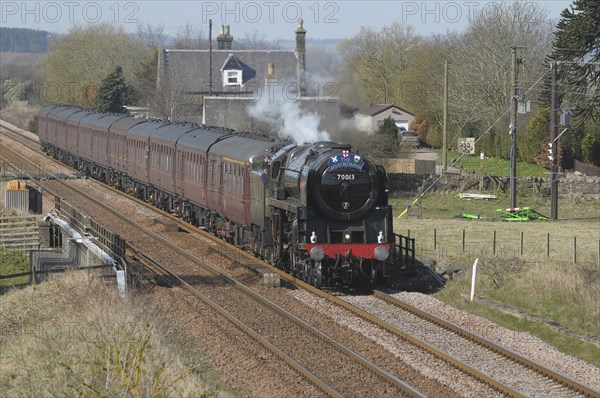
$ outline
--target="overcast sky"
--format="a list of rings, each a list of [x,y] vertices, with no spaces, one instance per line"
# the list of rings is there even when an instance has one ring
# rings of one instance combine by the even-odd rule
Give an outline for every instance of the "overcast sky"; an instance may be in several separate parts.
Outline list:
[[[74,24],[85,25],[107,21],[123,24],[128,32],[135,32],[139,24],[164,25],[164,34],[174,36],[180,27],[189,24],[208,32],[208,20],[213,19],[213,35],[217,36],[219,24],[230,24],[233,37],[241,37],[254,31],[262,32],[271,40],[292,40],[297,18],[303,18],[308,39],[337,39],[352,36],[364,25],[378,29],[395,21],[412,25],[418,34],[427,35],[446,32],[450,30],[462,31],[466,26],[471,15],[488,7],[495,7],[502,0],[490,1],[431,1],[427,0],[405,1],[238,1],[165,1],[155,0],[133,1],[9,1],[1,0],[0,5],[1,15],[0,26],[38,29],[65,34]],[[573,2],[563,0],[543,0],[539,1],[521,1],[527,4],[537,4],[547,8],[550,18],[558,19],[561,11]]]

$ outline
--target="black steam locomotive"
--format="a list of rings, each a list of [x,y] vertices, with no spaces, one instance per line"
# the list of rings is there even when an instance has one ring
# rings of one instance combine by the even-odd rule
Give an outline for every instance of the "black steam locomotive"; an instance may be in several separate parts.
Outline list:
[[[123,115],[105,114],[70,106],[50,105],[39,111],[38,129],[42,147],[47,153],[87,174],[119,188],[189,221],[232,243],[251,251],[315,286],[347,286],[374,282],[378,276],[384,275],[394,243],[391,208],[388,204],[387,177],[384,169],[364,158],[349,146],[331,142],[297,145],[285,141],[218,128],[143,119]]]

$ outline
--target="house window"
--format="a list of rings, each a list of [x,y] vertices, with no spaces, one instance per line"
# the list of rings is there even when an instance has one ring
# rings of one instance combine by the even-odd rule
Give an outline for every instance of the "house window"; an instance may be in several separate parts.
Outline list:
[[[241,85],[242,81],[242,70],[225,70],[223,73],[223,85],[226,86],[237,85]]]

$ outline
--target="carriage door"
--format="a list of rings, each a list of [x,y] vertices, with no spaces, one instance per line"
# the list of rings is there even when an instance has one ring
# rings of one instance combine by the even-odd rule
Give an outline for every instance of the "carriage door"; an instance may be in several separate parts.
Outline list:
[[[176,158],[174,163],[175,167],[175,192],[176,194],[184,196],[185,192],[184,193],[184,188],[183,181],[185,177],[184,173],[186,172],[184,168],[185,164],[185,153],[180,149],[176,147]]]
[[[224,200],[224,165],[223,161],[220,160],[218,163],[217,172],[217,181],[218,187],[217,192],[218,196],[217,197],[217,201],[218,205],[217,208],[219,212],[223,212],[224,210],[223,202]]]
[[[144,142],[145,158],[144,177],[144,181],[146,181],[149,185],[150,179],[149,180],[150,174],[150,166],[151,156],[156,156],[158,155],[156,151],[155,144],[151,144],[154,146],[154,151],[151,151],[151,147],[150,145],[149,138]]]

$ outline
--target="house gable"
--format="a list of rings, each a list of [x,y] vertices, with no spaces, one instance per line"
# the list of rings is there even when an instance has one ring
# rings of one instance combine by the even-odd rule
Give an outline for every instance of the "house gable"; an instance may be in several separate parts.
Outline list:
[[[222,75],[222,83],[224,87],[231,86],[242,86],[251,79],[256,76],[256,70],[255,70],[243,62],[233,54],[229,54],[220,70]]]

